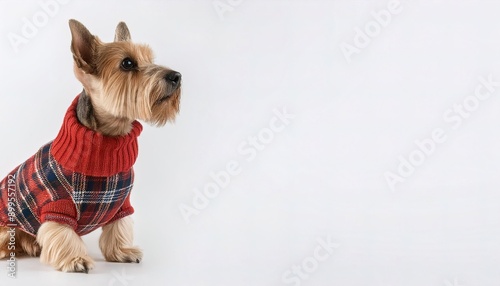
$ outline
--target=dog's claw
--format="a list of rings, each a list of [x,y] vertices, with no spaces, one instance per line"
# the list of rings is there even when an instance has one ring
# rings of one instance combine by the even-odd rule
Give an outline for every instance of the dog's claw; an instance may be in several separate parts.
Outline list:
[[[135,263],[140,263],[140,260],[141,262],[143,256],[142,252],[139,248],[135,247],[126,247],[124,248],[119,248],[112,253],[112,255],[105,255],[106,260],[110,262]]]
[[[86,263],[83,263],[84,271],[87,275],[89,272],[89,268],[88,268]]]
[[[78,272],[88,274],[89,272],[89,268],[86,263],[82,263],[82,265],[77,265],[75,268],[75,272]]]
[[[140,263],[141,261],[141,259],[139,258],[135,259],[136,260],[132,259],[128,259],[124,262],[130,263],[134,263],[134,262],[136,263]]]
[[[60,269],[64,272],[68,272],[83,273],[88,274],[91,269],[93,269],[93,264],[92,260],[88,257],[80,257],[73,259],[68,265],[64,266]]]

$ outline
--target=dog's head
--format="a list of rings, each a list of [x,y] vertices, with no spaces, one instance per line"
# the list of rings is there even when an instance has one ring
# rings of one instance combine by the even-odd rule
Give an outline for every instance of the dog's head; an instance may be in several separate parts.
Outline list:
[[[90,97],[93,107],[96,111],[108,114],[119,119],[143,120],[153,125],[160,126],[173,119],[179,110],[181,87],[181,74],[168,68],[154,64],[153,51],[146,45],[132,43],[129,30],[125,23],[120,22],[116,29],[114,42],[104,43],[96,36],[91,34],[85,26],[76,20],[70,20],[69,24],[72,36],[71,50],[74,58],[74,71],[77,78],[83,85],[86,92]]]

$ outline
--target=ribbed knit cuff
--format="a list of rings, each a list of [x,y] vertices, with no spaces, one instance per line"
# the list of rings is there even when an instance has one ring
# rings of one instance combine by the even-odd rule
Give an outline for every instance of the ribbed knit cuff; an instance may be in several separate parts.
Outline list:
[[[105,223],[107,225],[117,220],[121,219],[134,213],[134,209],[131,204],[130,201],[130,193],[125,200],[123,204],[118,212],[112,219]]]
[[[61,224],[65,224],[69,226],[74,230],[76,230],[78,226],[77,219],[77,212],[74,204],[72,200],[62,199],[61,200],[55,201],[48,203],[41,208],[40,215],[40,219],[41,223],[49,221],[56,222]]]

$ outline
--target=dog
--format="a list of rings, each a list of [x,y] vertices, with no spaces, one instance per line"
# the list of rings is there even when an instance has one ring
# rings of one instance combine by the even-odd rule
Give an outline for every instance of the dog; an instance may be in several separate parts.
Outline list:
[[[181,73],[154,63],[152,50],[146,45],[132,43],[128,26],[123,21],[117,25],[113,42],[107,43],[103,42],[78,21],[71,19],[69,23],[72,38],[71,49],[74,61],[73,73],[83,86],[83,91],[75,98],[65,114],[62,126],[55,139],[42,147],[30,158],[10,172],[0,183],[0,260],[17,255],[40,256],[40,260],[58,270],[66,272],[87,272],[93,268],[94,262],[87,252],[81,236],[102,227],[99,246],[105,259],[112,262],[140,262],[143,256],[142,251],[133,244],[133,227],[130,215],[135,211],[129,201],[134,178],[133,165],[138,153],[137,138],[143,129],[140,120],[155,126],[162,126],[173,120],[179,111],[181,88]]]

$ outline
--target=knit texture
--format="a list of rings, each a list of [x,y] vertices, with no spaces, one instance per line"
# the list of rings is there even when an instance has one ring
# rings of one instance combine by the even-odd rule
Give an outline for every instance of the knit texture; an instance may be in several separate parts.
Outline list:
[[[120,137],[107,137],[93,131],[80,124],[76,116],[77,97],[67,111],[62,127],[56,139],[40,148],[37,153],[13,170],[0,184],[0,225],[19,228],[35,236],[42,222],[51,221],[69,225],[80,235],[84,235],[100,227],[131,214],[135,211],[130,203],[130,194],[133,184],[133,165],[137,156],[137,138],[143,129],[139,122],[134,122],[133,129],[128,135]]]
[[[53,143],[51,152],[57,162],[69,170],[91,176],[109,176],[121,172],[127,171],[134,165],[138,152],[137,138],[142,130],[142,126],[138,121],[134,121],[132,131],[126,136],[105,136],[90,129],[84,126],[78,121],[76,113],[76,108],[78,101],[78,96],[73,102],[67,112],[60,130]]]

